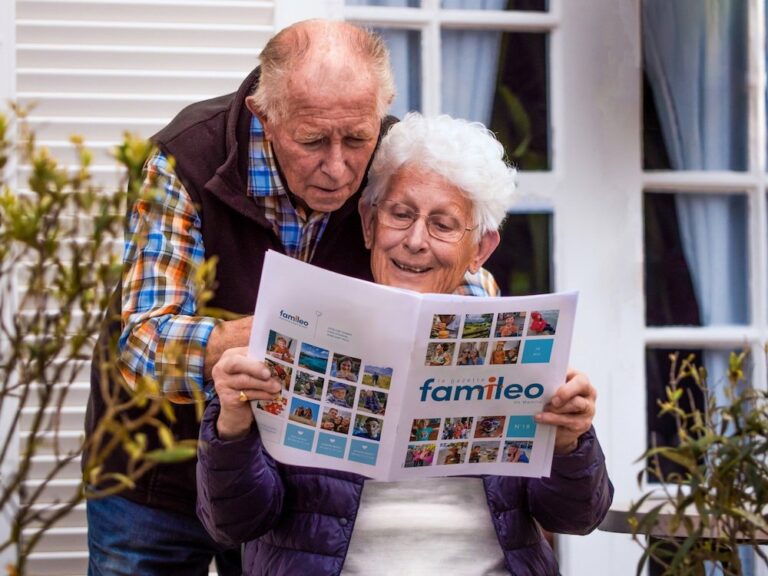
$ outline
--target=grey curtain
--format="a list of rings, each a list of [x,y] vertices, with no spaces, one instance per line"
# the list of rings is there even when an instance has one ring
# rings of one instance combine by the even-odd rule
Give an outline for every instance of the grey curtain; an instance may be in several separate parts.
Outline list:
[[[747,90],[747,17],[748,3],[743,0],[642,0],[643,53],[645,69],[652,91],[668,156],[673,170],[744,170],[748,169],[747,136],[748,95]],[[744,196],[701,194],[676,194],[676,206],[683,248],[704,325],[742,324],[748,323],[746,204]],[[710,351],[705,354],[704,364],[713,379],[710,383],[716,396],[726,372],[727,353]],[[747,549],[742,555],[746,575],[754,572],[751,551]],[[714,574],[721,572],[712,565],[708,572]]]
[[[741,0],[644,0],[642,6],[645,68],[652,90],[670,162],[674,170],[747,170],[747,74],[746,19],[748,3]],[[742,196],[700,194],[677,194],[676,202],[684,252],[691,273],[703,325],[744,324],[748,322],[745,215],[746,205]]]
[[[490,122],[495,91],[501,32],[445,29],[441,35],[442,112],[452,116],[480,122],[488,126]],[[446,9],[476,9],[505,10],[506,0],[443,0],[442,7]]]

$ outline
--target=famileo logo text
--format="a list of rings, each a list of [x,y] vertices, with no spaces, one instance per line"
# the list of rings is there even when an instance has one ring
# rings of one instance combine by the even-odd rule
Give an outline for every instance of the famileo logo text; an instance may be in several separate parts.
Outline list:
[[[281,309],[279,314],[282,319],[300,326],[308,327],[309,322],[303,319],[299,316],[290,314]]]
[[[533,383],[524,386],[518,383],[504,384],[504,378],[492,376],[485,383],[471,384],[445,384],[434,386],[435,378],[429,378],[420,386],[421,396],[421,402],[433,401],[437,402],[482,400],[517,399],[523,397],[527,399],[537,399],[544,393],[543,384]]]

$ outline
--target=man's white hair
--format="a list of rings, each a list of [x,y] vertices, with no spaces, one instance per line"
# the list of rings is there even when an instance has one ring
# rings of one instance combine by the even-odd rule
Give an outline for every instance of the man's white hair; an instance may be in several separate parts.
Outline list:
[[[315,58],[316,66],[328,61],[336,62],[340,59],[365,67],[372,77],[376,88],[376,108],[379,118],[383,119],[395,96],[395,84],[387,47],[381,36],[374,32],[348,22],[315,19],[298,22],[282,30],[268,41],[260,55],[261,75],[258,86],[253,93],[253,102],[259,111],[274,121],[284,121],[288,113],[287,105],[292,73],[311,58]],[[318,91],[324,90],[322,86],[317,86]]]

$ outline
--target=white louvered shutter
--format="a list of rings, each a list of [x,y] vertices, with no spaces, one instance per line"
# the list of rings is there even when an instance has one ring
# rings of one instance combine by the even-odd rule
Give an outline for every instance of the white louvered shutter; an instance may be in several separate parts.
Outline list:
[[[118,185],[118,173],[109,153],[127,130],[148,138],[184,106],[195,101],[233,91],[256,64],[260,49],[274,32],[281,13],[275,2],[247,0],[17,0],[15,6],[16,63],[10,91],[21,105],[36,104],[29,118],[40,143],[65,165],[75,161],[69,135],[81,134],[94,154],[93,174],[96,180],[109,191]],[[28,566],[28,574],[81,576],[86,573],[87,559],[85,510],[82,505],[51,530],[37,549]],[[68,398],[62,421],[63,436],[74,446],[82,432],[88,388],[88,366],[84,365]],[[77,461],[48,488],[45,501],[51,502],[60,494],[71,493],[77,482],[79,467]],[[36,457],[33,485],[51,462],[51,454]],[[20,165],[18,175],[20,190],[23,194],[28,168]],[[25,414],[20,432],[22,444],[30,414]]]

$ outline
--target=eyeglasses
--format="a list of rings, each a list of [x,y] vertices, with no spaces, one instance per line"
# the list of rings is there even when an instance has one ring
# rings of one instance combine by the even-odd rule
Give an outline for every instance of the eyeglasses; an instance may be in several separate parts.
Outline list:
[[[423,215],[404,204],[396,201],[385,200],[372,205],[377,209],[378,219],[381,224],[387,227],[399,230],[408,230],[420,217],[425,219],[427,232],[432,237],[440,241],[451,243],[459,243],[466,232],[476,228],[467,227],[465,221],[458,216],[442,213]]]

